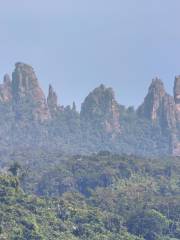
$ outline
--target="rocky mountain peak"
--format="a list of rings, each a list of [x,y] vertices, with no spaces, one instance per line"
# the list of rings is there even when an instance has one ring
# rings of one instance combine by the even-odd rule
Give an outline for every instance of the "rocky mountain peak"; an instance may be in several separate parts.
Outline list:
[[[42,90],[40,89],[38,81],[34,71],[32,67],[29,65],[21,63],[16,63],[15,65],[15,69],[12,75],[13,92],[14,96],[16,99],[17,100],[21,98],[31,94],[32,96],[37,97],[37,94],[38,96],[43,98],[44,96]]]
[[[93,122],[94,125],[96,123],[95,122],[103,129],[107,132],[110,133],[114,133],[112,132],[119,133],[120,131],[120,122],[119,117],[120,119],[120,114],[118,104],[115,99],[114,91],[110,88],[106,88],[105,86],[101,84],[98,88],[94,89],[86,98],[83,104],[82,103],[81,114],[81,118],[89,122]]]
[[[148,93],[144,100],[143,104],[139,107],[138,111],[139,115],[140,115],[151,120],[151,121],[156,122],[160,109],[163,99],[166,94],[163,82],[160,79],[156,78],[154,79],[153,79],[148,91]]]
[[[15,104],[15,108],[20,116],[19,112],[21,108],[17,106],[20,105],[24,105],[29,112],[32,112],[33,118],[37,120],[42,121],[49,119],[50,115],[48,109],[45,96],[42,90],[39,85],[38,80],[34,71],[32,67],[29,65],[22,63],[16,63],[15,65],[15,69],[12,75],[12,89],[13,99]]]
[[[179,146],[179,141],[177,136],[179,135],[177,128],[177,121],[178,115],[177,104],[176,105],[174,99],[175,97],[177,103],[178,95],[179,97],[180,95],[180,81],[176,77],[174,91],[175,92],[175,96],[174,98],[168,94],[166,93],[163,82],[161,80],[157,79],[153,80],[148,92],[147,96],[145,98],[143,103],[139,108],[137,112],[142,117],[144,117],[151,121],[156,127],[157,125],[161,128],[161,132],[165,134],[167,136],[169,136],[171,148],[173,148],[169,151],[174,152],[180,151],[176,147]],[[180,120],[180,116],[179,114],[179,118]],[[176,150],[173,149],[176,148]]]
[[[149,93],[152,97],[156,98],[157,97],[162,98],[165,94],[166,92],[165,91],[164,84],[161,79],[157,78],[156,78],[154,79],[153,79],[151,84],[149,88]]]

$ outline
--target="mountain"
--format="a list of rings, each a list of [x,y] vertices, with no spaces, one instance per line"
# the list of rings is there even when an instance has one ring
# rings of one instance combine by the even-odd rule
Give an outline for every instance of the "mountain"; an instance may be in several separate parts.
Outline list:
[[[151,156],[162,155],[173,155],[180,156],[180,77],[175,77],[174,90],[174,96],[171,96],[167,93],[161,80],[156,78],[152,82],[142,105],[136,110],[132,107],[127,108],[118,103],[113,90],[102,85],[96,88],[87,96],[82,104],[81,111],[77,112],[75,103],[71,106],[61,106],[58,102],[58,96],[50,84],[47,99],[40,86],[34,70],[31,66],[19,62],[15,64],[15,69],[12,74],[12,79],[7,73],[4,77],[4,81],[0,86],[0,155],[10,152],[20,149],[42,149],[49,151],[56,149],[73,154],[78,153],[89,153],[101,151],[110,151],[118,153],[122,153]]]
[[[103,85],[99,85],[101,86],[97,88],[87,96],[85,100],[82,105],[81,112],[81,119],[92,127],[97,126],[95,127],[101,129],[105,132],[111,134],[115,134],[115,135],[120,133],[120,113],[117,101],[116,101],[114,93],[112,89],[111,88],[107,88]]]
[[[180,155],[179,134],[180,134],[179,130],[180,116],[179,118],[180,111],[179,102],[178,100],[180,92],[180,78],[176,76],[174,86],[174,97],[170,96],[165,90],[163,82],[159,79],[154,79],[150,87],[147,95],[144,100],[143,104],[138,108],[137,112],[140,117],[144,117],[148,119],[152,124],[161,126],[160,127],[162,132],[168,136],[169,136],[169,145],[171,146],[171,150],[172,154],[176,155]]]
[[[13,109],[17,117],[17,118],[24,115],[24,111],[26,111],[30,115],[33,120],[36,120],[42,122],[49,119],[50,117],[49,110],[47,105],[46,98],[42,90],[39,85],[38,81],[34,72],[31,66],[25,64],[19,63],[17,63],[16,66],[15,70],[12,75],[12,93]]]

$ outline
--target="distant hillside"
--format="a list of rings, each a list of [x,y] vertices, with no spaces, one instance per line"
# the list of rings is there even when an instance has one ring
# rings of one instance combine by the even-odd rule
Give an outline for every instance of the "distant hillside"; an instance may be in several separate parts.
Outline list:
[[[154,78],[142,105],[136,110],[132,107],[127,108],[119,104],[116,100],[113,90],[102,85],[93,90],[86,98],[82,104],[80,114],[76,109],[76,103],[65,107],[58,104],[58,98],[52,86],[50,84],[48,96],[46,97],[39,85],[38,80],[32,67],[23,63],[16,63],[12,78],[7,73],[4,77],[4,81],[0,86],[0,154],[11,153],[15,150],[26,149],[33,149],[60,150],[67,153],[91,153],[105,150],[120,153],[132,154],[148,156],[167,155],[180,155],[180,77],[176,77],[174,87],[174,97],[167,94],[162,81]]]

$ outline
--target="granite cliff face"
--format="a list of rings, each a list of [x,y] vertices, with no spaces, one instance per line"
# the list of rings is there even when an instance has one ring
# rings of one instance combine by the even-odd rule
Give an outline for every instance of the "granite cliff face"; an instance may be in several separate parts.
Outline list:
[[[76,105],[64,107],[58,104],[58,98],[52,86],[50,84],[47,99],[41,88],[35,73],[32,67],[23,63],[17,63],[11,79],[7,73],[4,77],[4,81],[0,86],[0,153],[14,151],[18,149],[43,149],[51,151],[56,149],[73,154],[78,153],[90,153],[104,150],[121,153],[151,156],[162,155],[172,155],[180,156],[180,77],[175,78],[173,98],[166,92],[162,81],[157,78],[152,81],[147,95],[144,100],[143,104],[136,110],[119,105],[116,100],[113,90],[102,85],[95,89],[87,96],[82,105],[80,113],[76,110]]]
[[[112,135],[120,134],[120,112],[118,104],[115,98],[113,90],[111,88],[107,88],[103,85],[99,85],[101,86],[97,88],[88,95],[82,105],[81,112],[81,119],[92,126],[96,126],[107,133],[114,134]]]
[[[167,135],[169,137],[169,141],[170,151],[175,155],[179,155],[180,153],[180,145],[179,138],[180,134],[179,127],[178,128],[180,121],[180,78],[176,76],[174,86],[174,97],[173,97],[166,93],[164,86],[162,81],[158,79],[153,80],[148,92],[147,96],[145,97],[144,102],[138,109],[137,111],[140,117],[144,117],[148,119],[151,123],[155,125],[159,125],[162,133]]]
[[[37,78],[34,71],[32,67],[26,64],[20,63],[15,64],[15,69],[12,75],[12,93],[13,99],[14,109],[16,113],[17,117],[23,116],[25,110],[26,111],[27,110],[34,120],[40,121],[42,122],[49,119],[50,117],[49,110],[47,105],[46,98],[42,90],[39,85]]]
[[[148,93],[144,100],[143,104],[139,107],[138,112],[140,116],[145,117],[154,123],[156,123],[158,120],[160,116],[161,112],[162,109],[161,109],[164,97],[166,94],[163,82],[159,79],[157,78],[152,80],[152,84],[150,85]]]
[[[152,84],[150,85],[148,93],[144,100],[143,104],[139,107],[137,111],[140,117],[144,117],[148,119],[153,123],[151,124],[155,124],[159,123],[162,127],[162,130],[174,129],[176,126],[175,105],[175,103],[173,97],[166,93],[163,82],[159,79],[157,78],[153,80],[152,79]]]

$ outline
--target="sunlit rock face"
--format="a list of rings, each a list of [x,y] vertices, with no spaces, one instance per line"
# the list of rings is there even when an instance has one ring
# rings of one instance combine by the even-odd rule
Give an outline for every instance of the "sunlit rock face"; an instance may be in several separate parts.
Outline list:
[[[180,76],[176,76],[175,78],[174,85],[174,93],[175,109],[176,126],[176,135],[173,136],[172,151],[173,155],[178,156],[180,156]]]
[[[89,124],[91,124],[92,127],[101,129],[107,133],[112,134],[119,134],[121,130],[120,129],[120,113],[118,103],[116,102],[113,90],[111,88],[107,88],[103,85],[100,85],[100,86],[92,91],[86,98],[82,105],[81,112],[81,119],[85,122]]]
[[[166,93],[163,82],[159,79],[158,80],[157,78],[153,80],[151,85],[150,85],[148,93],[144,100],[143,104],[138,108],[137,112],[140,117],[147,118],[151,123],[152,124],[156,126],[158,125],[161,129],[162,134],[167,135],[169,139],[169,151],[174,155],[180,155],[180,140],[179,142],[180,136],[180,132],[178,128],[178,122],[180,122],[180,78],[176,78],[174,88],[174,97],[173,97]]]
[[[139,107],[138,112],[140,116],[147,118],[153,122],[156,122],[158,119],[161,109],[160,109],[162,105],[163,99],[166,93],[165,91],[163,82],[160,79],[156,78],[157,79],[153,79],[148,91],[148,93],[144,100],[143,104]]]
[[[26,112],[28,112],[34,120],[38,120],[42,122],[49,119],[50,117],[48,107],[46,102],[46,98],[42,90],[39,85],[37,78],[34,71],[32,67],[26,64],[20,63],[15,64],[15,69],[12,75],[12,92],[14,104],[14,108],[16,112],[19,116],[23,114],[23,112],[26,107]]]
[[[159,79],[154,79],[151,85],[150,85],[148,93],[144,100],[143,104],[139,107],[137,111],[139,115],[140,116],[148,119],[154,124],[160,124],[163,129],[164,127],[164,130],[169,129],[174,129],[176,126],[176,118],[175,111],[176,113],[175,103],[173,97],[166,93],[163,82]]]

